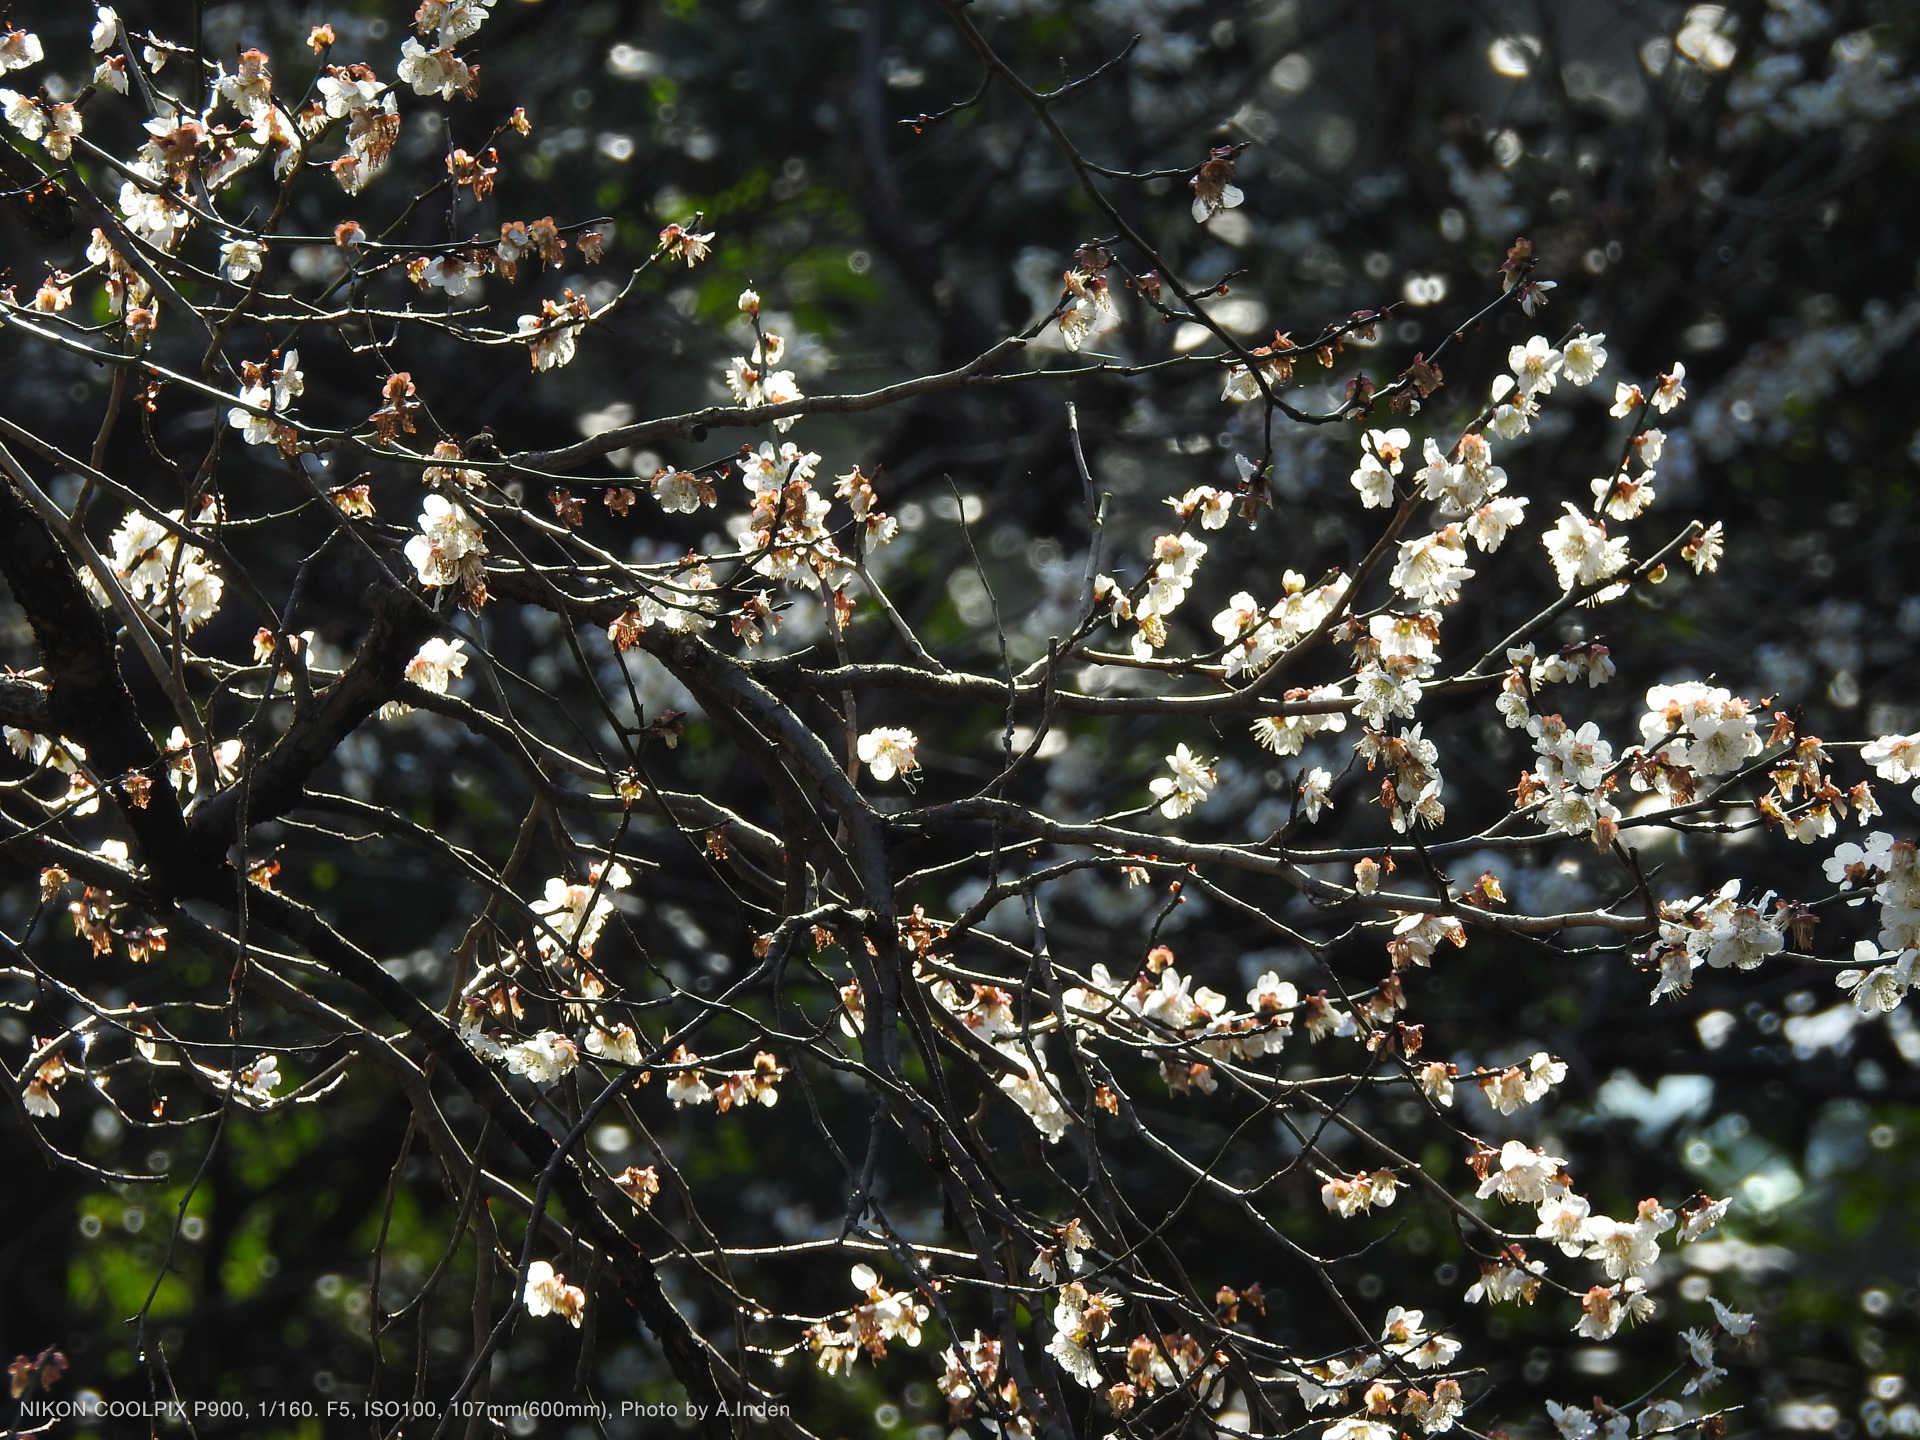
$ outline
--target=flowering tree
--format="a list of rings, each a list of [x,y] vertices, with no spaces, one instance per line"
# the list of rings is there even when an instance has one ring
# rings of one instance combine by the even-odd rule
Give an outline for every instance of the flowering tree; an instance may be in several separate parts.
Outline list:
[[[1432,287],[1268,338],[1229,320],[1233,276],[1183,261],[1184,243],[1248,204],[1241,143],[1207,143],[1159,172],[1105,165],[1072,113],[1110,68],[1036,83],[957,0],[939,6],[981,89],[911,128],[936,133],[997,94],[1038,128],[1075,186],[1087,230],[1035,316],[951,365],[905,365],[871,390],[816,387],[799,336],[757,289],[729,286],[717,403],[642,415],[632,403],[530,444],[472,422],[476,374],[568,383],[727,240],[693,207],[656,226],[505,210],[502,176],[540,121],[480,81],[493,0],[429,0],[394,33],[340,16],[292,46],[217,59],[197,36],[140,31],[103,6],[67,56],[26,28],[5,36],[8,204],[53,256],[3,298],[16,347],[109,376],[86,455],[29,411],[0,415],[0,570],[36,655],[0,684],[15,772],[0,800],[0,840],[23,895],[6,936],[13,1114],[45,1161],[74,1175],[96,1237],[110,1196],[165,1232],[127,1288],[130,1347],[80,1379],[192,1400],[169,1321],[210,1302],[212,1241],[241,1265],[246,1176],[302,1125],[321,1149],[379,1096],[405,1109],[399,1159],[317,1316],[360,1342],[325,1386],[371,1402],[412,1394],[422,1433],[483,1432],[529,1336],[580,1405],[646,1398],[689,1406],[708,1435],[763,1421],[797,1436],[840,1422],[827,1377],[873,1367],[880,1392],[968,1435],[1295,1433],[1360,1440],[1551,1422],[1566,1440],[1725,1429],[1759,1356],[1755,1316],[1674,1275],[1728,1217],[1734,1196],[1666,1176],[1651,1194],[1558,1152],[1568,1060],[1535,1039],[1524,998],[1576,965],[1660,1012],[1792,978],[1843,1018],[1894,1025],[1920,949],[1920,873],[1872,788],[1920,773],[1920,734],[1824,742],[1794,712],[1705,674],[1663,677],[1615,715],[1606,615],[1714,580],[1723,524],[1658,507],[1666,431],[1688,399],[1683,362],[1624,377],[1521,237],[1435,341],[1401,354],[1397,327]],[[857,419],[982,392],[1058,415],[1070,523],[1020,586],[976,543],[977,495],[896,487]],[[1218,484],[1103,483],[1080,418],[1116,392],[1220,435]],[[1515,1406],[1496,1381],[1520,1333],[1613,1354],[1632,1329],[1655,1368],[1613,1394]],[[705,1157],[747,1142],[812,1172],[829,1213],[754,1220]],[[1351,478],[1309,538],[1289,487],[1292,435],[1338,436]],[[1534,429],[1598,395],[1612,451],[1579,474],[1529,462]],[[1674,42],[1703,75],[1728,68],[1697,16]],[[636,1370],[602,1362],[630,1312],[650,1339]],[[51,1348],[16,1365],[16,1397],[63,1381]],[[77,91],[35,72],[86,53],[93,81]],[[1764,847],[1798,878],[1778,894],[1747,863]]]

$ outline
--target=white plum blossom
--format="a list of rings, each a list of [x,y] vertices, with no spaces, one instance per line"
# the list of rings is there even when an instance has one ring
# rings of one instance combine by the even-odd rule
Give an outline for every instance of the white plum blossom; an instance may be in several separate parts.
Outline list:
[[[1875,831],[1867,835],[1862,843],[1843,842],[1823,864],[1824,877],[1843,891],[1884,876],[1892,870],[1894,837],[1887,832]]]
[[[858,737],[856,752],[861,762],[867,765],[876,780],[884,782],[919,769],[919,763],[916,757],[917,737],[911,730],[899,727],[882,727],[867,732]]]
[[[1415,1073],[1415,1079],[1420,1088],[1435,1104],[1450,1108],[1454,1102],[1454,1081],[1456,1077],[1455,1067],[1448,1062],[1432,1061],[1418,1067]]]
[[[1862,746],[1860,753],[1863,762],[1874,768],[1877,777],[1896,784],[1904,784],[1910,780],[1920,780],[1920,733],[1882,735]],[[1920,785],[1915,785],[1915,796],[1920,799]]]
[[[251,277],[261,271],[264,265],[265,247],[260,242],[246,239],[234,239],[221,246],[221,270],[227,279],[237,284],[243,284]]]
[[[1579,1406],[1565,1405],[1549,1400],[1545,1403],[1549,1417],[1562,1440],[1592,1440],[1599,1432],[1592,1413]]]
[[[409,662],[404,673],[406,680],[433,694],[442,695],[447,693],[451,679],[463,675],[468,656],[464,651],[464,641],[457,639],[449,641],[434,636],[427,640]],[[397,719],[411,712],[411,707],[398,700],[384,704],[379,712],[382,719]]]
[[[290,412],[294,400],[304,394],[304,374],[299,368],[298,350],[288,350],[274,368],[249,363],[245,372],[252,382],[241,388],[237,398],[241,403],[228,411],[228,424],[239,430],[248,444],[269,444],[294,433],[278,419]]]
[[[1509,1247],[1499,1260],[1492,1263],[1482,1262],[1479,1279],[1466,1291],[1463,1298],[1469,1303],[1502,1303],[1515,1300],[1530,1304],[1547,1267],[1545,1261],[1517,1259],[1518,1247]]]
[[[1856,965],[1868,967],[1863,975],[1859,970],[1844,972],[1836,978],[1836,983],[1846,982],[1850,976],[1858,978],[1852,986],[1851,998],[1857,1010],[1866,1015],[1890,1012],[1898,1008],[1915,981],[1914,969],[1920,950],[1911,949],[1883,956],[1872,941],[1860,941],[1853,947]],[[1882,959],[1891,960],[1891,964],[1875,964]]]
[[[1570,339],[1564,347],[1562,373],[1572,385],[1584,387],[1597,378],[1607,361],[1607,352],[1601,343],[1607,338],[1604,334],[1587,334],[1583,333]]]
[[[132,600],[157,614],[177,613],[185,629],[191,630],[211,619],[221,605],[225,582],[204,550],[184,542],[167,526],[139,511],[130,511],[110,539],[110,556],[114,574]],[[184,529],[184,511],[167,511],[165,519]]]
[[[1729,906],[1710,932],[1711,942],[1706,953],[1706,963],[1715,968],[1753,969],[1784,948],[1785,938],[1779,925],[1763,913],[1764,899],[1759,903]]]
[[[1331,805],[1332,774],[1324,768],[1315,767],[1308,770],[1299,787],[1300,805],[1309,823],[1317,822],[1322,811]]]
[[[1690,1328],[1681,1332],[1681,1338],[1687,1346],[1690,1362],[1698,1368],[1698,1372],[1683,1388],[1682,1394],[1699,1393],[1711,1388],[1726,1376],[1727,1372],[1714,1363],[1715,1338],[1711,1331],[1698,1328]]]
[[[480,523],[461,505],[438,493],[426,495],[417,523],[420,532],[405,545],[406,558],[414,565],[422,585],[433,587],[471,584],[479,575],[483,558],[487,552]]]
[[[1534,335],[1525,344],[1512,347],[1509,353],[1509,367],[1515,375],[1520,396],[1541,395],[1552,392],[1564,362],[1564,355],[1542,336]]]
[[[1496,496],[1474,511],[1466,522],[1467,532],[1483,552],[1491,552],[1498,549],[1510,530],[1523,523],[1529,501],[1526,496]]]
[[[1543,782],[1572,784],[1590,790],[1598,787],[1613,763],[1611,746],[1600,738],[1597,723],[1588,720],[1575,731],[1557,715],[1532,716],[1526,726],[1540,760],[1540,777]]]
[[[1442,943],[1451,943],[1457,948],[1464,948],[1466,942],[1464,928],[1455,917],[1418,912],[1399,915],[1392,929],[1393,939],[1387,944],[1396,969],[1430,966],[1432,957]]]
[[[544,371],[565,367],[575,356],[578,339],[584,327],[586,317],[584,304],[578,302],[565,306],[548,299],[542,302],[542,313],[521,315],[517,320],[518,334],[528,341],[531,361],[535,370]]]
[[[439,45],[448,46],[470,37],[481,28],[496,0],[422,0],[414,19],[415,28],[422,36],[436,30]]]
[[[1090,1294],[1078,1281],[1060,1288],[1052,1317],[1054,1334],[1047,1347],[1048,1353],[1075,1382],[1088,1389],[1099,1389],[1103,1378],[1093,1357],[1092,1349],[1110,1328],[1119,1301],[1109,1294]]]
[[[1447,604],[1457,599],[1460,584],[1477,573],[1466,564],[1467,556],[1461,525],[1454,524],[1418,539],[1399,543],[1398,559],[1389,577],[1389,585],[1410,599],[1429,600],[1437,604]]]
[[[757,451],[745,452],[736,463],[748,489],[756,491],[797,481],[806,482],[815,478],[822,457],[818,453],[801,451],[793,442],[782,442],[777,450],[771,441],[763,441]]]
[[[13,754],[19,759],[35,767],[50,766],[62,774],[75,775],[86,758],[86,750],[70,741],[56,741],[44,735],[6,725],[4,736]]]
[[[545,1260],[536,1260],[528,1266],[523,1302],[529,1315],[537,1318],[558,1313],[576,1329],[581,1326],[586,1300],[584,1290],[572,1285]]]
[[[1646,1292],[1645,1281],[1636,1276],[1610,1287],[1594,1286],[1582,1297],[1582,1317],[1575,1328],[1577,1334],[1590,1340],[1603,1341],[1611,1339],[1623,1323],[1645,1319],[1653,1312],[1654,1300]]]
[[[131,232],[162,250],[171,250],[190,225],[191,218],[188,212],[162,195],[145,189],[130,180],[122,183],[116,205]],[[0,91],[0,100],[10,92]]]
[[[1403,473],[1403,456],[1411,441],[1407,431],[1396,428],[1388,431],[1371,430],[1366,433],[1360,467],[1353,471],[1350,478],[1365,507],[1379,508],[1391,505],[1394,498],[1393,478]]]
[[[668,1081],[665,1092],[676,1109],[688,1105],[699,1105],[709,1103],[713,1098],[713,1091],[699,1072],[689,1063],[686,1068],[678,1070]],[[676,1051],[675,1062],[691,1062],[698,1058],[690,1056],[683,1045]]]
[[[748,408],[789,403],[803,398],[792,370],[776,369],[785,355],[785,339],[778,334],[762,333],[748,355],[730,361],[723,376],[738,403]],[[772,422],[778,431],[786,432],[799,417],[789,415],[777,418]]]
[[[1641,1411],[1635,1422],[1636,1434],[1644,1437],[1654,1432],[1677,1428],[1683,1420],[1685,1410],[1678,1402],[1671,1400],[1659,1400],[1648,1403]]]
[[[1750,704],[1727,690],[1696,681],[1650,688],[1646,696],[1647,711],[1639,721],[1644,745],[1665,755],[1672,764],[1688,766],[1703,775],[1726,774],[1736,770],[1763,749]]]
[[[1650,469],[1631,479],[1624,473],[1594,478],[1589,487],[1595,498],[1594,509],[1618,521],[1629,521],[1636,518],[1650,506],[1657,496],[1653,486],[1654,472]]]
[[[1424,1312],[1395,1306],[1388,1313],[1381,1335],[1386,1353],[1416,1370],[1433,1370],[1451,1365],[1462,1347],[1460,1342],[1424,1327]]]
[[[654,477],[651,483],[651,491],[664,512],[690,514],[697,513],[703,506],[715,503],[711,486],[704,485],[700,477],[690,472],[662,469]]]
[[[1601,1261],[1608,1277],[1616,1281],[1641,1274],[1658,1258],[1658,1230],[1646,1221],[1623,1222],[1606,1216],[1593,1216],[1587,1221],[1586,1230],[1590,1244],[1583,1253],[1585,1258]]]
[[[1479,1198],[1499,1197],[1509,1202],[1539,1206],[1549,1199],[1565,1194],[1568,1187],[1562,1172],[1566,1160],[1532,1148],[1517,1140],[1508,1140],[1497,1154],[1488,1156],[1486,1169],[1476,1193]]]
[[[1732,1311],[1716,1297],[1709,1295],[1707,1299],[1720,1326],[1731,1336],[1742,1337],[1750,1333],[1754,1327],[1755,1318],[1753,1314]]]
[[[1386,1424],[1356,1416],[1336,1421],[1321,1432],[1321,1440],[1395,1440],[1396,1431]]]
[[[1683,384],[1686,372],[1684,364],[1677,361],[1669,372],[1661,376],[1651,402],[1660,414],[1667,414],[1685,400],[1686,394]]]
[[[1518,386],[1512,376],[1503,375],[1496,378],[1490,392],[1491,415],[1485,428],[1501,439],[1512,440],[1529,432],[1531,419],[1539,413],[1539,400],[1534,392]]]
[[[1554,529],[1542,537],[1562,590],[1597,583],[1616,575],[1628,562],[1626,537],[1609,539],[1604,524],[1588,520],[1569,501]]]
[[[637,1036],[631,1024],[619,1023],[609,1026],[596,1022],[588,1027],[585,1042],[588,1052],[594,1056],[627,1066],[639,1066],[645,1060]]]
[[[1216,775],[1208,763],[1193,755],[1183,741],[1166,760],[1173,775],[1152,780],[1149,788],[1159,802],[1161,813],[1169,819],[1181,818],[1209,797],[1217,782]]]
[[[1234,172],[1234,151],[1231,146],[1214,150],[1189,183],[1194,193],[1191,210],[1195,222],[1204,224],[1221,210],[1235,208],[1244,202],[1244,192],[1230,181]]]
[[[1401,1400],[1401,1414],[1418,1422],[1424,1434],[1439,1434],[1453,1429],[1456,1421],[1466,1412],[1465,1398],[1458,1381],[1448,1376],[1436,1380],[1430,1394],[1416,1386],[1409,1386]],[[1448,1346],[1455,1342],[1444,1341]]]
[[[1480,1084],[1483,1092],[1495,1110],[1505,1116],[1545,1098],[1552,1086],[1564,1080],[1567,1070],[1566,1063],[1554,1059],[1545,1052],[1537,1052],[1525,1066],[1516,1066],[1482,1077]]]
[[[43,46],[36,34],[22,29],[13,29],[0,35],[0,74],[29,67],[40,62],[44,57]]]
[[[577,1048],[571,1039],[556,1032],[542,1030],[527,1040],[505,1046],[502,1057],[511,1073],[525,1076],[538,1085],[548,1085],[574,1069],[578,1062]]]
[[[1295,714],[1267,717],[1255,722],[1251,729],[1255,740],[1265,748],[1280,756],[1296,755],[1313,735],[1321,733],[1339,733],[1345,730],[1348,718],[1343,710],[1330,709],[1319,714]],[[1288,693],[1288,700],[1334,702],[1346,699],[1338,686],[1325,686],[1314,689]]]
[[[1064,1137],[1069,1117],[1059,1098],[1057,1081],[1046,1067],[1044,1053],[1035,1042],[1030,1053],[1027,1045],[1008,1041],[999,1043],[995,1047],[1019,1069],[1019,1074],[1002,1074],[997,1083],[999,1088],[1019,1106],[1049,1143],[1057,1143]]]
[[[416,95],[424,97],[436,95],[443,100],[449,100],[469,89],[474,82],[469,67],[447,46],[429,49],[410,35],[403,40],[402,57],[397,67],[398,79],[412,86]]]
[[[1198,567],[1210,547],[1186,532],[1156,536],[1153,547],[1154,564],[1147,576],[1143,594],[1126,609],[1116,603],[1115,621],[1129,615],[1139,627],[1130,644],[1137,657],[1146,659],[1166,641],[1165,619],[1183,602]],[[1108,576],[1096,579],[1096,596],[1118,595],[1119,587]]]
[[[1583,791],[1567,784],[1552,787],[1541,815],[1546,824],[1564,834],[1594,836],[1602,848],[1611,841],[1612,827],[1616,826],[1620,816],[1618,809],[1600,793]]]
[[[484,266],[470,255],[454,252],[432,257],[409,268],[409,272],[420,285],[442,289],[449,297],[459,297],[474,289],[484,272]],[[539,317],[525,317],[534,320],[538,329]]]
[[[1352,1177],[1326,1176],[1321,1191],[1322,1203],[1330,1213],[1346,1218],[1369,1212],[1374,1208],[1391,1206],[1398,1194],[1398,1181],[1391,1170],[1382,1169],[1372,1172],[1363,1172]]]
[[[543,898],[531,904],[530,910],[545,923],[535,939],[541,954],[547,958],[573,949],[589,958],[605,924],[616,908],[611,895],[631,885],[631,874],[616,861],[609,865],[595,863],[584,882],[569,882],[559,876],[547,880]]]
[[[1452,512],[1470,510],[1488,495],[1505,488],[1505,470],[1491,464],[1492,451],[1483,434],[1474,433],[1462,438],[1451,459],[1430,436],[1423,442],[1425,465],[1414,475],[1423,497],[1441,502]]]
[[[1361,465],[1353,471],[1350,480],[1359,494],[1363,506],[1370,508],[1383,508],[1393,504],[1394,492],[1391,476],[1370,453],[1362,456]]]
[[[1886,876],[1876,887],[1873,897],[1879,902],[1881,927],[1878,936],[1879,944],[1890,952],[1920,948],[1920,867],[1916,867],[1916,851],[1913,843],[1902,841],[1890,847]]]
[[[1169,497],[1165,502],[1184,520],[1198,514],[1203,529],[1212,530],[1223,529],[1228,523],[1232,514],[1233,494],[1207,485],[1190,489],[1178,498]]]
[[[1691,565],[1697,575],[1716,571],[1724,550],[1724,523],[1717,520],[1706,528],[1683,548],[1682,555]]]
[[[1227,675],[1255,674],[1269,666],[1286,649],[1316,632],[1346,593],[1346,581],[1338,575],[1324,585],[1309,589],[1303,576],[1289,569],[1282,577],[1283,596],[1265,611],[1248,591],[1241,591],[1232,597],[1227,608],[1214,617],[1211,628],[1226,642],[1225,665]]]
[[[52,1118],[60,1115],[61,1109],[52,1092],[52,1087],[37,1074],[28,1081],[22,1092],[22,1106],[28,1114],[40,1118]]]
[[[381,97],[387,90],[386,85],[368,72],[356,73],[346,69],[328,69],[315,80],[314,86],[329,119],[348,118],[357,110]]]
[[[83,132],[82,114],[71,103],[45,101],[7,89],[0,89],[0,111],[9,123],[27,139],[41,142],[53,159],[66,160],[71,156],[73,138]],[[1,47],[23,35],[37,53],[38,40],[27,32],[15,31],[0,42]]]
[[[242,1067],[233,1077],[240,1092],[256,1103],[272,1101],[274,1089],[286,1078],[278,1073],[278,1057],[270,1055],[258,1057],[251,1065]]]
[[[1537,1213],[1539,1224],[1534,1233],[1536,1237],[1550,1240],[1568,1257],[1580,1257],[1588,1244],[1588,1223],[1590,1204],[1586,1198],[1574,1193],[1568,1193],[1542,1201]]]

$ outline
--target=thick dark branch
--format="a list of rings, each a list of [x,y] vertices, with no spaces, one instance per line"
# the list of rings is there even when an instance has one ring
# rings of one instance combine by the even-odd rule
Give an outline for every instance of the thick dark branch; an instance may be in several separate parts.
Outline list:
[[[47,708],[47,687],[32,681],[9,677],[0,677],[0,723],[19,729],[40,733],[58,733]]]
[[[196,869],[185,823],[166,775],[162,754],[145,727],[119,669],[113,637],[52,530],[9,477],[0,477],[0,571],[31,625],[50,682],[44,694],[44,723],[50,731],[77,741],[87,752],[89,763],[106,784],[119,777],[139,774],[149,781],[145,806],[122,805],[154,881],[170,891]]]
[[[220,853],[234,837],[237,810],[246,784],[247,823],[256,824],[283,814],[301,801],[308,777],[335,752],[342,740],[397,693],[409,661],[440,623],[418,596],[401,587],[374,590],[371,600],[373,623],[356,656],[342,677],[297,714],[290,728],[254,766],[250,778],[223,789],[194,815],[191,828],[195,841]]]

